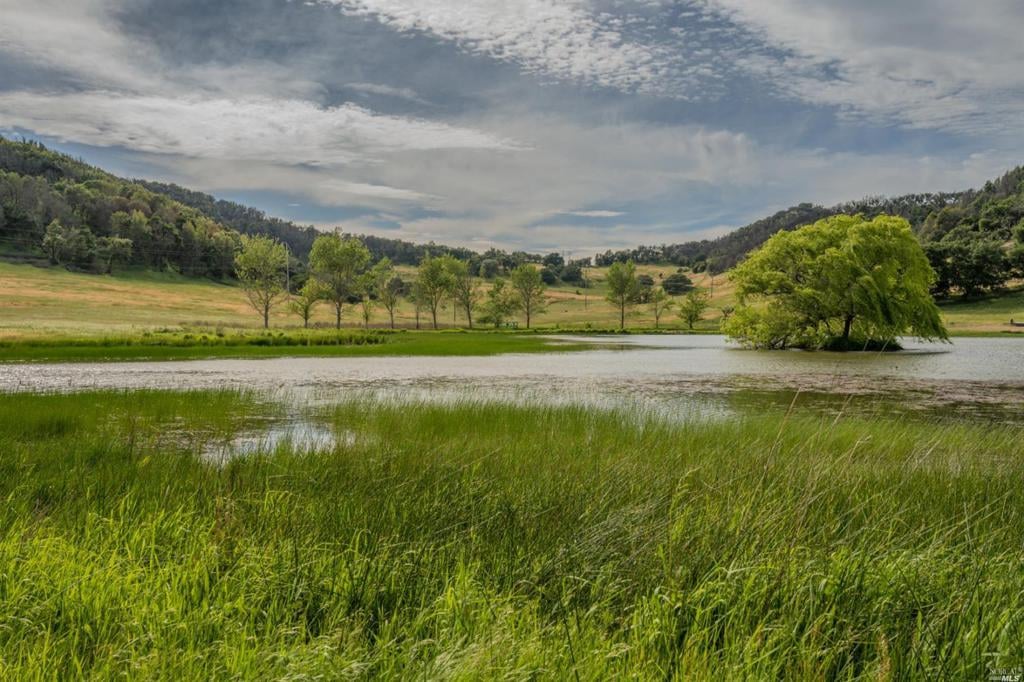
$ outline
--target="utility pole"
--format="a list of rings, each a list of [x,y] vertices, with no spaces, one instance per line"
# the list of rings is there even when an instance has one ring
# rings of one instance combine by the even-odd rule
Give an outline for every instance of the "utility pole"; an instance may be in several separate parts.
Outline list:
[[[291,294],[290,277],[290,262],[291,256],[289,244],[285,244],[286,252],[286,293],[290,295]]]

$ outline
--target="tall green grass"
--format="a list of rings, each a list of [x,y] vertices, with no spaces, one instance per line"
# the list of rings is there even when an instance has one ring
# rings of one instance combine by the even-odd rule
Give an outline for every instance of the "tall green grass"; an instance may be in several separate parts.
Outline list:
[[[591,344],[577,341],[559,343],[556,348],[550,339],[535,335],[480,331],[471,333],[458,330],[433,331],[349,330],[302,330],[247,332],[209,330],[150,332],[109,336],[34,336],[0,339],[0,362],[67,362],[279,357],[306,356],[482,356],[519,352],[576,351],[591,348]]]
[[[355,346],[380,344],[386,342],[391,331],[334,330],[328,331],[304,330],[247,332],[229,331],[214,328],[189,331],[148,331],[136,334],[123,334],[111,336],[55,336],[51,335],[0,340],[0,349],[35,348],[73,348],[134,346],[155,348],[166,347],[211,347],[334,346]]]
[[[256,396],[226,393],[0,396],[0,678],[384,678],[907,679],[980,679],[992,668],[1024,663],[1024,503],[1019,486],[1023,446],[1020,429],[906,422],[748,416],[737,420],[668,422],[636,411],[605,412],[571,407],[520,407],[475,403],[438,406],[352,400],[318,415],[342,435],[330,451],[301,454],[288,447],[219,464],[203,458],[208,445],[231,437],[268,409]]]

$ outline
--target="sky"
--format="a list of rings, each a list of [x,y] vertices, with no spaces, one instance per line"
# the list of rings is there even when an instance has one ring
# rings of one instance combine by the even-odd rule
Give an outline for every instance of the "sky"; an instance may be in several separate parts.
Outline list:
[[[806,201],[828,205],[867,196],[973,188],[1024,161],[1024,1],[1010,0],[327,0],[0,0],[0,133],[37,139],[121,175],[174,182],[321,228],[456,245],[578,254],[717,236],[787,206]]]

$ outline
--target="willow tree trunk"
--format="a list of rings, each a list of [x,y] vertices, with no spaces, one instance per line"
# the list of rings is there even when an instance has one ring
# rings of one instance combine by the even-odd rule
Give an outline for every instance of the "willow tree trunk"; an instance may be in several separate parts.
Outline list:
[[[852,324],[854,320],[854,315],[848,314],[844,320],[844,326],[842,340],[842,350],[848,350],[849,348],[850,339],[852,328]]]

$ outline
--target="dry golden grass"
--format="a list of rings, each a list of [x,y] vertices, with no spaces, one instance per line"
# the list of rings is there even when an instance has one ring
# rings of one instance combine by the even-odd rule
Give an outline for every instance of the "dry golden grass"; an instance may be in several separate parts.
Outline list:
[[[159,273],[129,273],[107,276],[72,273],[61,269],[0,263],[0,338],[42,335],[51,333],[102,334],[146,329],[200,327],[257,328],[261,323],[238,286]],[[590,288],[563,286],[549,288],[547,310],[535,318],[536,327],[611,329],[618,326],[618,311],[605,298],[605,268],[589,268],[586,272]],[[942,305],[943,314],[952,333],[995,333],[1011,331],[1009,319],[1024,320],[1024,290],[1006,295],[978,301]],[[711,293],[711,305],[698,329],[716,330],[724,307],[736,305],[735,287],[726,274],[714,276],[686,272],[698,287]],[[626,326],[643,329],[655,326],[649,306],[637,304],[628,313]],[[272,327],[297,327],[300,319],[281,304],[271,315]],[[448,303],[438,316],[441,326],[465,326],[465,317]],[[396,324],[401,327],[415,327],[416,318],[413,306],[404,300],[396,314]],[[651,275],[657,283],[678,270],[675,266],[638,266],[639,273]],[[333,309],[328,305],[319,305],[312,322],[319,327],[333,325]],[[347,306],[342,322],[347,326],[359,326],[363,323],[357,306]],[[372,318],[370,326],[383,327],[389,325],[386,311],[378,306]],[[678,329],[683,326],[673,310],[660,321],[663,328]],[[408,281],[414,276],[414,268],[401,267],[398,274]],[[430,326],[429,314],[421,314],[420,324],[424,329]],[[481,281],[482,294],[491,284]]]

